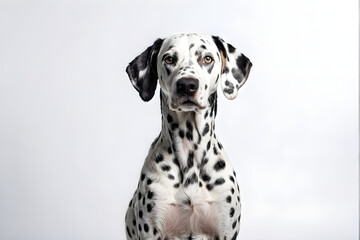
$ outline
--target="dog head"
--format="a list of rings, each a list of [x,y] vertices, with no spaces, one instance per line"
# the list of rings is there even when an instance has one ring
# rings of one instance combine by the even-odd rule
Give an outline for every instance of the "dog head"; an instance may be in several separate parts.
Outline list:
[[[170,109],[174,111],[197,111],[209,107],[208,97],[216,91],[219,82],[221,82],[222,89],[225,96],[229,99],[233,99],[237,96],[239,88],[243,85],[248,77],[252,64],[246,56],[238,52],[232,45],[228,44],[218,37],[206,35],[190,34],[182,34],[163,39],[159,39],[151,46],[133,60],[128,66],[126,70],[133,85],[139,93],[141,98],[145,101],[151,100],[154,95],[158,80],[161,87],[161,91],[166,97]]]

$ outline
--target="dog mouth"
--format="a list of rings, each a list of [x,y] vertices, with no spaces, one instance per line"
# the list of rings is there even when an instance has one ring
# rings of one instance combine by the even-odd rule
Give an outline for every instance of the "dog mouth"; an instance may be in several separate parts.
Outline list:
[[[181,103],[181,105],[188,106],[198,106],[198,102],[197,104],[195,101],[188,99],[186,100]]]
[[[177,99],[173,101],[172,100],[171,106],[174,110],[177,109],[187,110],[200,109],[204,109],[206,108],[200,105],[194,98],[190,97],[182,97],[184,98]]]

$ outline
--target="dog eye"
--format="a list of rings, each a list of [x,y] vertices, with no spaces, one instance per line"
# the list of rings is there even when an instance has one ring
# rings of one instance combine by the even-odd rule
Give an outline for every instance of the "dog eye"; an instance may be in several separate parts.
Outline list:
[[[174,62],[174,58],[170,56],[169,56],[164,59],[165,63],[169,64],[173,64]]]
[[[208,56],[205,56],[204,58],[204,62],[207,64],[209,64],[213,61],[212,57]]]

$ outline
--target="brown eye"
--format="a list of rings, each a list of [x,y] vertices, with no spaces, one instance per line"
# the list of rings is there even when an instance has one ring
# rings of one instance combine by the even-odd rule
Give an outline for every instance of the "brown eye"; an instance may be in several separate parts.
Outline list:
[[[173,57],[169,56],[164,59],[165,63],[169,64],[173,64],[174,60]]]
[[[214,60],[209,56],[205,56],[204,58],[204,62],[207,64],[209,64]]]

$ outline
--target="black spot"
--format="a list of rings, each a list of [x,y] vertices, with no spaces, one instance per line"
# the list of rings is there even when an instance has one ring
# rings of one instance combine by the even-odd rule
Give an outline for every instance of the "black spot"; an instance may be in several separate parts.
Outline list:
[[[154,193],[150,191],[149,191],[147,195],[148,200],[149,199],[152,199],[154,195]]]
[[[141,180],[142,182],[145,178],[145,174],[141,174]]]
[[[238,234],[237,230],[231,239],[232,240],[236,240]]]
[[[207,190],[211,191],[212,190],[214,186],[211,184],[207,184],[206,186]]]
[[[231,203],[232,199],[233,198],[229,195],[228,197],[227,195],[226,202]]]
[[[207,49],[205,45],[201,45],[200,47],[204,49]]]
[[[131,201],[129,203],[129,207],[131,207],[132,203],[132,198]]]
[[[234,188],[231,188],[231,193],[234,194]]]
[[[175,178],[172,174],[168,174],[168,178],[171,180],[174,180]]]
[[[203,158],[201,161],[201,167],[205,166],[208,162],[208,158]]]
[[[210,124],[206,123],[202,133],[202,136],[205,136],[209,131],[209,125]]]
[[[189,47],[189,51],[193,46],[194,48],[194,43],[191,43]]]
[[[171,169],[172,168],[168,165],[165,165],[161,166],[161,169],[164,171],[170,171]]]
[[[182,138],[184,138],[185,134],[184,136],[184,132],[181,128],[179,131],[179,136]]]
[[[142,204],[145,205],[145,196],[142,201]]]
[[[222,147],[222,146],[220,142],[218,142],[218,146],[221,151]]]
[[[174,124],[171,124],[171,130],[173,131],[179,127],[180,126],[176,123],[172,123]]]
[[[167,150],[168,152],[168,154],[172,154],[172,150],[170,146]]]
[[[147,181],[147,185],[148,185],[152,184],[153,180],[152,179],[148,179]]]
[[[200,176],[203,181],[207,182],[211,180],[211,178],[207,173],[203,171],[201,174],[201,176]]]
[[[202,182],[199,182],[199,187],[202,187]]]
[[[137,225],[136,224],[136,220],[134,218],[133,222],[133,226]]]
[[[145,223],[144,226],[144,231],[147,232],[149,231],[149,227],[147,223]]]
[[[229,176],[229,178],[234,184],[235,182],[235,181],[233,177],[231,176]]]
[[[189,169],[193,167],[194,163],[194,152],[190,151],[188,157],[187,161],[187,165]]]
[[[235,212],[235,210],[232,206],[230,209],[230,214],[229,212],[230,217],[233,217]]]
[[[162,162],[164,159],[163,155],[161,154],[157,154],[157,156],[155,158],[155,162],[158,163]]]
[[[214,105],[216,105],[217,96],[217,92],[215,92],[211,94],[208,99],[209,104],[213,107]],[[211,111],[212,113],[213,109],[212,107]],[[212,116],[212,114],[209,115]]]
[[[226,74],[229,72],[228,66],[227,68],[226,66],[223,70],[223,73]]]
[[[220,158],[214,166],[214,170],[219,171],[225,168],[226,165],[224,160],[221,159]]]
[[[172,123],[173,121],[173,119],[171,115],[169,113],[167,116],[167,121],[168,123]]]
[[[215,145],[213,147],[213,151],[215,155],[218,155],[218,152]]]
[[[139,201],[142,197],[142,195],[139,191],[138,193],[138,199]]]
[[[198,182],[198,178],[196,174],[197,173],[194,173],[190,176],[192,177],[187,178],[184,184],[185,188],[186,187],[193,184]]]
[[[237,220],[235,220],[232,225],[232,229],[235,229],[237,222]]]
[[[210,148],[211,144],[211,140],[209,140],[207,144],[207,152]]]
[[[240,198],[241,197],[237,196],[237,201],[240,202]]]
[[[130,238],[132,238],[132,236],[130,232],[130,230],[127,226],[126,228],[127,232]]]
[[[152,211],[152,205],[151,204],[147,204],[147,211],[150,212]]]
[[[232,94],[234,93],[234,89],[232,88],[226,88],[223,90],[225,93]]]
[[[158,231],[155,227],[153,230],[153,235],[155,235],[159,232]]]
[[[180,184],[178,183],[177,183],[172,186],[175,188],[179,188]]]
[[[173,159],[173,163],[180,169],[180,182],[184,181],[183,180],[183,172],[181,170],[180,164],[178,159],[176,157]]]
[[[187,132],[186,135],[187,139],[191,141],[193,140],[193,137],[192,132]]]
[[[200,39],[201,42],[206,43],[203,39]]]
[[[199,131],[197,131],[198,133],[198,139],[197,144],[200,144],[202,139],[201,135]]]
[[[188,121],[186,121],[186,126],[188,130],[189,131],[193,131],[193,125]]]
[[[142,228],[140,224],[138,224],[138,229],[141,233],[142,229]]]
[[[207,86],[209,85],[205,84],[205,90],[209,87]]]
[[[235,52],[235,48],[230,44],[227,44],[229,52],[230,53],[234,53]]]
[[[215,182],[214,184],[217,185],[221,185],[225,183],[225,179],[223,178],[218,178]]]
[[[143,216],[143,214],[142,210],[139,210],[139,218],[142,218]]]
[[[241,82],[243,75],[241,75],[240,70],[236,69],[237,68],[232,68],[231,72],[232,72],[233,77],[239,82],[237,83],[241,83]]]
[[[207,110],[204,116],[204,119],[206,119],[209,113]]]

